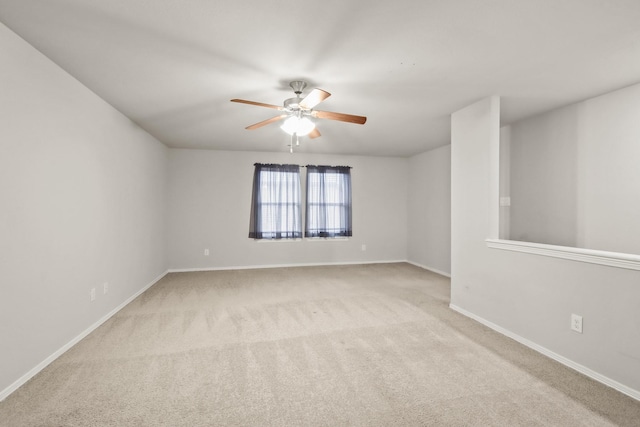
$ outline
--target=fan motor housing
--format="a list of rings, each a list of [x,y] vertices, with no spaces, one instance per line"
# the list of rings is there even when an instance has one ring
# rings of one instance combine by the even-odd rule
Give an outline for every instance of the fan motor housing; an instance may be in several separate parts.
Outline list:
[[[302,92],[307,86],[307,83],[303,81],[297,80],[298,81],[294,81],[290,82],[290,86],[293,90],[295,94],[299,96]]]
[[[302,99],[299,97],[294,97],[292,98],[286,99],[284,102],[284,108],[290,110],[294,111],[302,109],[299,104],[300,103]]]

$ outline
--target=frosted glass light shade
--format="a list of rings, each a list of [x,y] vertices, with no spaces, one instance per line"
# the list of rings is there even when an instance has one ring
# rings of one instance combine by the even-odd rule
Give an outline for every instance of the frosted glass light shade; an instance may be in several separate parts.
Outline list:
[[[309,118],[305,117],[300,118],[295,116],[292,116],[285,120],[285,121],[281,127],[285,132],[291,135],[296,134],[299,136],[303,136],[308,134],[315,129],[315,125]]]

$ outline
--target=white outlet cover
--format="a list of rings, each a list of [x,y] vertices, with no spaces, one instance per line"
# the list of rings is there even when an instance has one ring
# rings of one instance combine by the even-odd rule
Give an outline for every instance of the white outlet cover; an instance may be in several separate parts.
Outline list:
[[[576,332],[581,333],[583,332],[583,317],[576,314],[572,314],[571,317],[571,329]]]

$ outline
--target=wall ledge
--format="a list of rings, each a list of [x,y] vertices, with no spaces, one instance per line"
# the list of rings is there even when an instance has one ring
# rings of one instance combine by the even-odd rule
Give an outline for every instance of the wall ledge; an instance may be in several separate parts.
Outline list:
[[[497,239],[486,239],[485,242],[489,248],[506,250],[533,254],[570,260],[619,268],[635,270],[640,270],[640,256],[636,255],[596,250],[527,242]]]

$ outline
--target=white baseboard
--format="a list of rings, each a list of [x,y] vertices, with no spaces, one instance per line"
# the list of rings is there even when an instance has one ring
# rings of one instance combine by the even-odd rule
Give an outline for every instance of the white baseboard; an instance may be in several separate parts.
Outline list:
[[[297,267],[329,266],[350,265],[380,264],[397,263],[404,263],[409,261],[403,260],[386,260],[384,261],[357,261],[349,262],[317,263],[303,263],[281,264],[257,265],[240,266],[220,267],[185,268],[169,269],[169,273],[189,272],[210,271],[235,270],[256,269],[284,268]]]
[[[411,261],[405,261],[408,263],[423,269],[428,270],[435,273],[446,277],[451,278],[451,274],[431,267],[424,265]]]
[[[569,359],[518,335],[487,320],[450,303],[450,308],[457,312],[478,322],[550,358],[578,372],[639,401],[640,401],[640,391],[633,389],[594,371]]]
[[[9,386],[0,392],[0,402],[37,374],[72,347],[88,335],[113,316],[132,301],[156,283],[166,275],[168,271],[165,271],[140,290],[126,300],[66,344],[48,357],[25,374]]]

